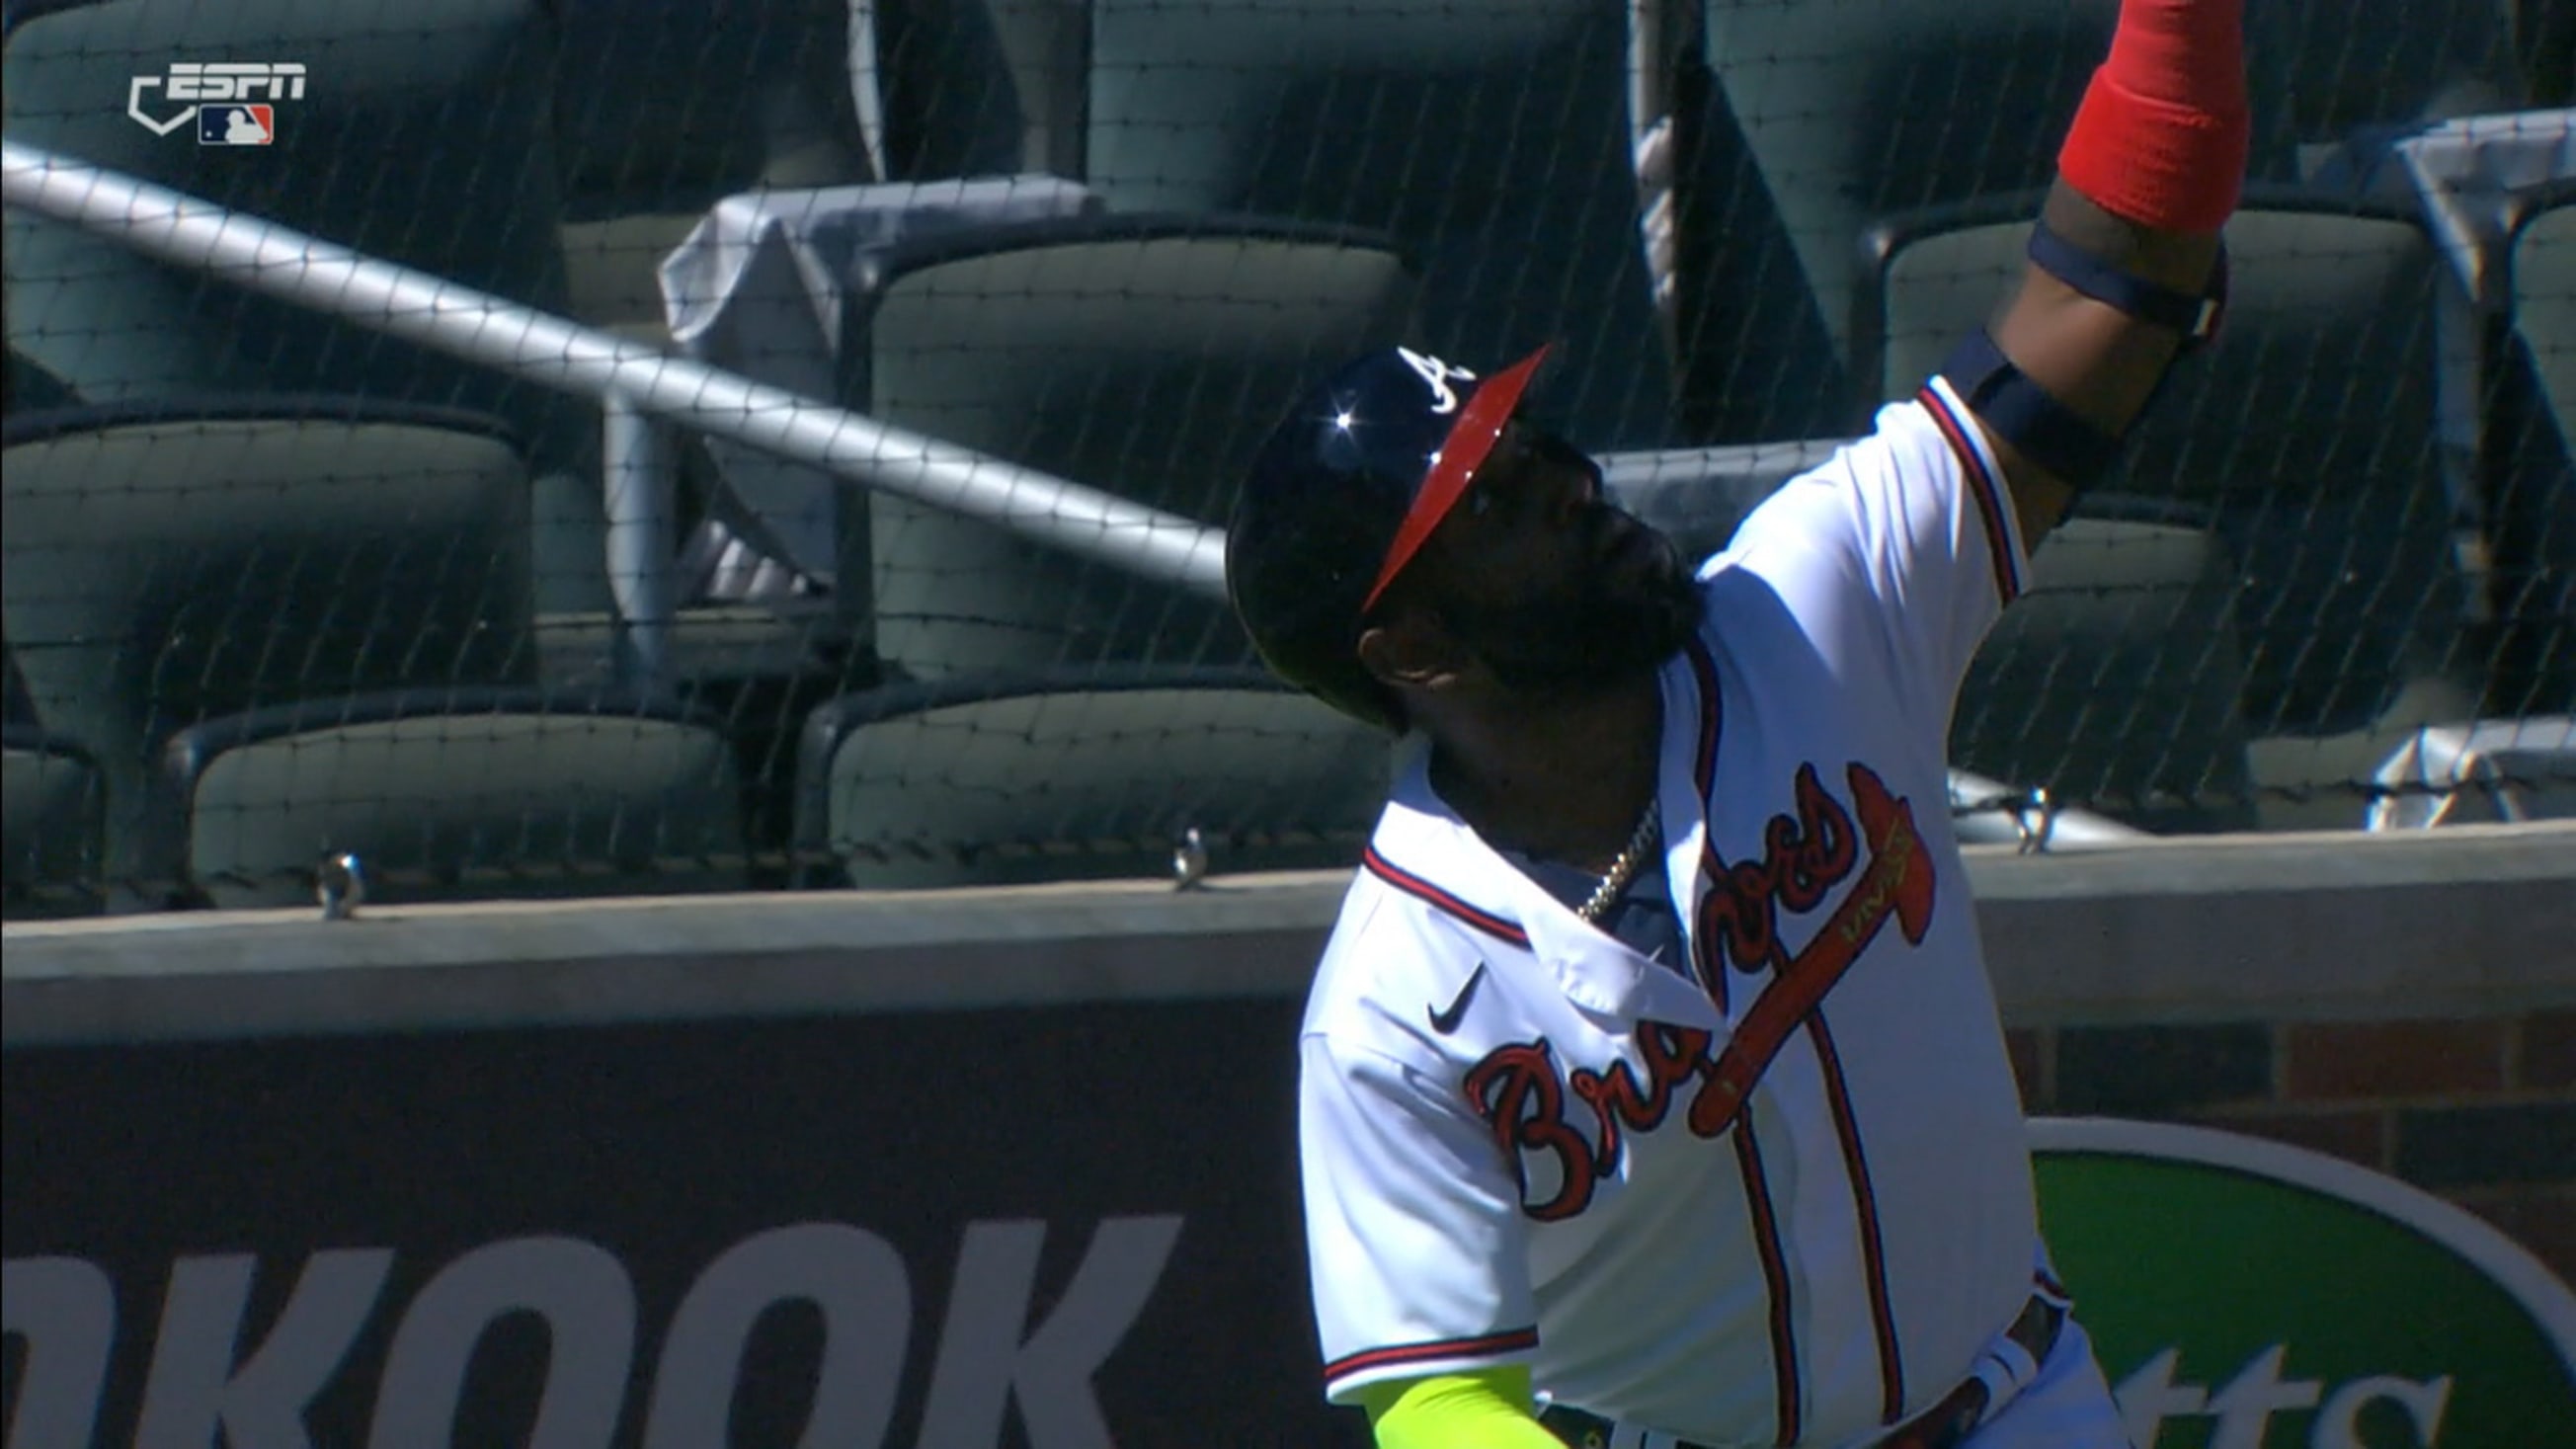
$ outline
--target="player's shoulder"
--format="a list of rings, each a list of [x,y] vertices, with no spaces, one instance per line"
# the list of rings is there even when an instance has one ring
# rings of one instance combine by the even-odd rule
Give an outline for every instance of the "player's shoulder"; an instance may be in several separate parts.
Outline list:
[[[1303,1031],[1385,1051],[1413,1035],[1409,1028],[1414,1009],[1423,1001],[1446,1000],[1480,964],[1481,959],[1432,908],[1373,869],[1364,868],[1355,875],[1322,954],[1308,996]]]
[[[1391,798],[1347,891],[1309,992],[1305,1029],[1383,1050],[1416,1036],[1422,1002],[1450,1000],[1485,959],[1483,947],[1503,948],[1486,933],[1518,939],[1519,927],[1499,913],[1511,909],[1507,892],[1489,874],[1504,867],[1472,848],[1470,833],[1438,801],[1427,785],[1426,758],[1417,741],[1400,757]]]
[[[1703,561],[1699,577],[1710,584],[1736,571],[1772,575],[1804,557],[1810,566],[1849,561],[1841,557],[1885,531],[1890,502],[1928,485],[1932,495],[1948,493],[1973,467],[1993,468],[1983,437],[1964,404],[1937,378],[1912,397],[1891,402],[1877,410],[1871,431],[1846,441],[1814,465],[1790,477],[1747,514],[1724,548]]]

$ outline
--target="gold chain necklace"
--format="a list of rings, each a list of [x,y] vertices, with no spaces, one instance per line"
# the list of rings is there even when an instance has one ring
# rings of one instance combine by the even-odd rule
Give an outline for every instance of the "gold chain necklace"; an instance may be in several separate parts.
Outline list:
[[[1610,906],[1618,900],[1651,853],[1660,843],[1660,803],[1651,797],[1629,841],[1578,912],[1583,919],[1597,925]]]

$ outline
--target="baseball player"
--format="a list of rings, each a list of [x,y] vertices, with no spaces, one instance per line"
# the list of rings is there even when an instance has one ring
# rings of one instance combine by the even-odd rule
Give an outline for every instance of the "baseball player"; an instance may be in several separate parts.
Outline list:
[[[1768,499],[1723,552],[1690,569],[1666,539],[1605,501],[1595,463],[1518,413],[1538,356],[1486,376],[1408,349],[1357,360],[1303,399],[1262,449],[1233,515],[1227,567],[1234,606],[1274,672],[1344,711],[1405,735],[1397,780],[1319,967],[1301,1035],[1301,1150],[1311,1278],[1330,1398],[1364,1406],[1385,1449],[1790,1445],[2090,1449],[2127,1444],[2114,1404],[2039,1236],[2020,1110],[1946,805],[1945,734],[1958,682],[1987,628],[2021,588],[2027,552],[2105,465],[2170,364],[2216,317],[2220,226],[2236,205],[2247,146],[2240,0],[2124,0],[2113,45],[2072,125],[2017,294],[1913,399],[1881,410],[1872,433]]]

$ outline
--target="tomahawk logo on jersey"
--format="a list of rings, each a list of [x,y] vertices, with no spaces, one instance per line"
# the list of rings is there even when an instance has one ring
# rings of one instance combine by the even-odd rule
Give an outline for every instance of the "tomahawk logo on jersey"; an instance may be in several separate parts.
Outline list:
[[[1881,413],[1877,431],[1770,499],[1699,573],[1706,612],[1698,639],[1663,670],[1662,859],[1689,950],[1683,969],[1646,960],[1580,918],[1463,824],[1432,790],[1419,752],[1402,772],[1320,968],[1306,1020],[1301,1098],[1310,1254],[1330,1392],[1343,1402],[1374,1381],[1525,1361],[1541,1394],[1708,1443],[1838,1442],[1924,1407],[1967,1377],[2030,1294],[2041,1252],[2012,1081],[1948,822],[1943,738],[1960,676],[2025,566],[1994,459],[1944,385]]]

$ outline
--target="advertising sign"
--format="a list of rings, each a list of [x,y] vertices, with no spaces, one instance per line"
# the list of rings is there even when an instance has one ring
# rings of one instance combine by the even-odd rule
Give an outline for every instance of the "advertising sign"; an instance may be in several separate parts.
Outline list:
[[[889,1013],[861,1017],[12,1049],[4,1058],[9,1448],[521,1445],[531,1449],[720,1446],[1092,1449],[1106,1445],[1338,1445],[1364,1437],[1358,1417],[1322,1403],[1294,1191],[1294,1002],[1285,999]]]
[[[2397,1181],[2312,1152],[2208,1129],[2122,1121],[2043,1118],[2031,1127],[2044,1229],[2139,1449],[2499,1449],[2576,1444],[2576,1295],[2519,1246],[2461,1210]]]
[[[12,1048],[1,1061],[9,1449],[512,1445],[543,1449],[675,1449],[726,1444],[901,1449],[1361,1446],[1360,1416],[1323,1405],[1295,1206],[1293,999],[1253,998],[887,1012],[851,1016]],[[2528,1254],[2458,1210],[2386,1178],[2305,1152],[2204,1130],[2127,1122],[2039,1121],[2032,1129],[2044,1220],[2140,1449],[2517,1449],[2576,1444],[2576,1299]]]

